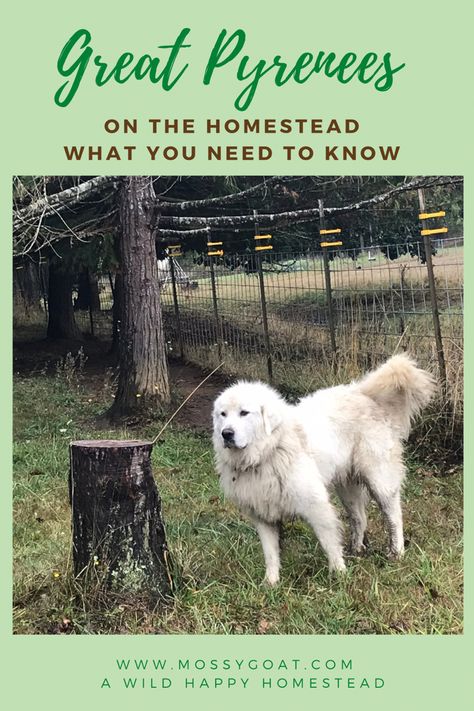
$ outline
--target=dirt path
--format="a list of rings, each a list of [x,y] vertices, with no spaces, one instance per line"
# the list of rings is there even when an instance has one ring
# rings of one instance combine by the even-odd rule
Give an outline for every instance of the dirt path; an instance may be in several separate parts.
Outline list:
[[[194,395],[185,405],[175,418],[175,422],[181,426],[185,426],[196,431],[210,431],[212,407],[214,400],[226,385],[228,381],[216,372]],[[179,392],[183,400],[198,386],[205,376],[202,370],[195,366],[184,363],[170,362],[170,376],[173,387]]]
[[[112,368],[114,364],[108,352],[108,344],[93,340],[76,342],[66,341],[49,342],[44,340],[21,341],[14,343],[14,373],[21,375],[30,375],[40,377],[43,372],[55,372],[56,364],[69,353],[76,355],[81,347],[86,358],[83,373],[86,382],[94,388],[102,388],[106,370]],[[226,385],[228,381],[220,373],[215,373],[195,394],[176,416],[174,422],[179,425],[196,431],[209,432],[211,427],[211,414],[213,401]],[[171,385],[176,394],[177,407],[202,381],[206,373],[196,366],[172,360],[169,364]]]

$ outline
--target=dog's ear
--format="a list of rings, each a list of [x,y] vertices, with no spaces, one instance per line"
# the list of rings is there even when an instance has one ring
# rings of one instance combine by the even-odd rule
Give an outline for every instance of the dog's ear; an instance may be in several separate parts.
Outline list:
[[[261,411],[265,434],[269,437],[275,429],[281,424],[283,418],[281,413],[275,409],[270,410],[264,405],[261,406]]]

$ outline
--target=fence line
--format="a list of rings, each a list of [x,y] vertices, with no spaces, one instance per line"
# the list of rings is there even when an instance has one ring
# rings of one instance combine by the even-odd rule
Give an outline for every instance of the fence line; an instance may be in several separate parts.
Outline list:
[[[260,254],[249,252],[216,258],[205,255],[188,256],[162,263],[159,272],[165,336],[170,353],[180,355],[190,361],[211,368],[223,360],[228,373],[267,379],[273,374],[275,382],[300,390],[310,386],[320,370],[326,372],[334,362],[334,343],[337,347],[337,368],[346,368],[350,376],[371,367],[398,348],[412,352],[421,363],[433,367],[437,362],[436,334],[433,319],[433,296],[425,257],[426,244],[422,240],[411,242],[408,255],[402,245],[371,246],[364,249],[328,248],[326,252],[331,282],[331,297],[329,303],[322,250],[298,250]],[[448,238],[434,241],[435,254],[432,258],[437,312],[449,387],[459,380],[462,365],[463,329],[463,238]],[[81,328],[101,338],[111,338],[113,297],[110,277],[100,279],[100,312],[75,312]]]
[[[429,276],[425,260],[425,245],[420,241],[411,244],[412,256],[400,254],[400,248],[389,246],[358,250],[327,250],[332,284],[331,295],[334,335],[340,359],[350,350],[362,367],[368,365],[399,347],[414,351],[422,361],[431,362],[437,347]],[[189,265],[186,270],[187,282],[177,285],[175,309],[179,309],[185,357],[210,366],[223,356],[237,373],[237,363],[263,357],[266,351],[257,255],[249,253],[230,256],[210,263],[209,258],[200,265]],[[323,257],[321,252],[285,252],[266,255],[262,268],[272,365],[313,357],[328,361],[333,350]],[[436,282],[437,310],[443,333],[443,353],[454,345],[462,347],[462,239],[444,240],[433,260],[433,269]],[[167,338],[174,349],[177,340],[176,327],[169,308],[169,290],[165,287],[162,292]],[[243,367],[242,372],[256,370]]]

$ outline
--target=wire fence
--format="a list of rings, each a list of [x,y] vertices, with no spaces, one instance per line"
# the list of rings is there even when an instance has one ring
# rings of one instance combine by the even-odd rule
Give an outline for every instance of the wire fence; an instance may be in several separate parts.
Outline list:
[[[330,382],[329,373],[338,373],[334,382],[356,376],[398,350],[406,350],[415,356],[419,363],[432,369],[446,382],[448,398],[462,402],[463,366],[463,237],[451,237],[432,241],[432,272],[426,262],[426,240],[411,242],[409,246],[394,244],[357,249],[327,248],[325,256],[321,250],[304,249],[281,252],[247,252],[216,257],[194,253],[158,261],[158,269],[166,344],[170,354],[211,369],[223,361],[223,370],[232,375],[269,380],[291,391],[303,392]],[[79,278],[74,295],[76,321],[83,332],[100,339],[111,339],[113,331],[114,274],[105,274],[96,284],[96,303],[83,308]],[[40,310],[47,319],[47,295],[43,293]]]
[[[452,389],[462,380],[463,322],[463,238],[450,238],[433,242],[433,292],[430,288],[430,275],[425,262],[425,242],[412,242],[408,254],[403,246],[389,245],[353,250],[327,249],[329,271],[325,272],[322,251],[267,252],[263,255],[250,252],[220,257],[199,256],[167,259],[158,262],[166,343],[170,353],[209,368],[223,361],[226,372],[244,377],[260,377],[300,391],[312,386],[318,377],[318,370],[327,373],[328,367],[344,369],[350,374],[372,367],[397,350],[408,350],[421,364],[440,369],[440,361],[435,334],[438,321],[448,386]],[[81,327],[99,337],[112,337],[112,279],[102,278],[100,285],[100,312],[80,313]],[[327,274],[331,282],[328,293]]]

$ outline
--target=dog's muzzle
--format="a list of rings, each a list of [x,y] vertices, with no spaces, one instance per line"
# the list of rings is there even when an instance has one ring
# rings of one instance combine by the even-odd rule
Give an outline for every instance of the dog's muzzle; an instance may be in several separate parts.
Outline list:
[[[234,436],[235,434],[233,429],[229,428],[226,428],[222,430],[221,434],[224,441],[224,447],[231,448],[231,447],[235,447],[235,443]]]

